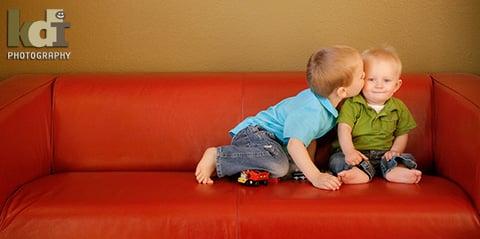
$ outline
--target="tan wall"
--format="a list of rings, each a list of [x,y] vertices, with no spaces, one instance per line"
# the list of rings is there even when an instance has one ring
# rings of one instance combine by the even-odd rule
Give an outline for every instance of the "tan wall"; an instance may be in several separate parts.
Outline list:
[[[291,71],[304,70],[306,59],[314,49],[330,44],[346,44],[362,49],[384,43],[388,43],[396,47],[404,63],[404,72],[439,72],[446,71],[480,73],[480,0],[463,0],[423,1],[417,0],[367,1],[269,0],[265,1],[251,0],[191,0],[185,1],[135,0],[96,0],[76,1],[54,0],[0,0],[0,11],[3,15],[0,31],[4,36],[0,38],[0,78],[22,73],[103,72],[224,71]],[[8,61],[6,55],[8,50],[36,50],[32,48],[7,48],[6,18],[7,9],[20,8],[22,22],[27,21],[45,20],[45,8],[64,8],[66,16],[65,20],[73,25],[66,32],[66,38],[70,46],[66,49],[45,49],[49,50],[67,50],[72,52],[71,59],[67,61]]]

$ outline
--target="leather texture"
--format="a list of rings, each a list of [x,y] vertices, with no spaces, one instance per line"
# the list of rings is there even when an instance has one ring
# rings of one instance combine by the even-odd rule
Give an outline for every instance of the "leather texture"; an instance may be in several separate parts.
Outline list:
[[[478,154],[480,146],[480,76],[464,74],[436,74],[432,76],[434,80],[435,114],[435,135],[434,139],[435,149],[434,153],[436,169],[439,175],[446,177],[458,183],[468,192],[475,204],[479,213],[480,211],[480,158]]]
[[[3,230],[3,238],[103,238],[236,238],[236,183],[215,183],[215,187],[207,187],[193,183],[192,173],[150,172],[85,172],[83,173],[61,173],[45,177],[28,184],[18,191],[2,214],[1,230]]]
[[[157,170],[192,171],[198,158],[207,146],[225,144],[229,142],[228,130],[241,120],[241,98],[242,88],[239,74],[161,74],[157,75],[91,75],[61,76],[56,80],[53,118],[54,122],[54,164],[56,172],[73,171],[122,170]]]
[[[51,106],[52,84],[55,77],[47,75],[19,75],[3,81],[0,84],[0,206],[3,206],[9,195],[10,195],[23,184],[36,178],[50,174],[52,158],[51,131]]]
[[[345,185],[338,191],[332,192],[317,190],[308,184],[304,183],[287,182],[265,188],[239,188],[239,238],[476,238],[480,237],[478,216],[467,195],[453,183],[443,178],[432,176],[424,176],[421,183],[417,185],[410,185],[386,183],[383,179],[375,178],[370,184],[356,185]]]
[[[478,230],[478,217],[466,194],[453,183],[440,177],[426,176],[420,185],[388,184],[377,178],[370,184],[344,186],[341,191],[331,192],[318,190],[306,183],[290,181],[257,188],[244,187],[223,179],[211,186],[192,183],[192,173],[152,172],[83,172],[78,173],[61,173],[45,177],[28,184],[18,191],[3,213],[1,228],[7,238],[160,238],[303,238],[335,235],[340,238],[385,238],[380,232],[396,232],[389,237],[398,238],[412,237],[421,238],[474,238]]]
[[[478,76],[461,74],[404,74],[402,87],[396,96],[404,101],[417,121],[417,127],[410,133],[407,151],[415,155],[420,168],[425,174],[419,185],[392,184],[378,178],[366,185],[345,185],[336,192],[318,190],[306,182],[285,181],[256,188],[247,188],[228,179],[215,180],[214,185],[198,185],[192,172],[206,147],[230,143],[228,131],[244,118],[297,93],[307,87],[302,72],[279,72],[275,73],[172,73],[150,74],[78,74],[55,76],[17,76],[0,84],[0,197],[3,201],[0,217],[0,238],[311,238],[480,238],[479,206],[480,202],[480,161],[476,153],[480,145],[480,97],[480,80]],[[318,141],[316,164],[325,166],[335,134],[331,133]]]
[[[190,171],[194,169],[198,158],[206,147],[225,144],[231,142],[227,132],[245,117],[251,116],[289,96],[293,96],[303,89],[307,88],[303,73],[269,73],[225,74],[191,74],[142,75],[99,75],[62,76],[58,78],[55,85],[54,116],[55,171],[136,170],[169,170]],[[411,109],[418,125],[413,131],[407,150],[415,155],[422,170],[428,171],[432,170],[431,101],[431,95],[423,92],[431,92],[431,79],[426,75],[413,75],[404,80],[404,87],[396,94],[408,105],[414,105]],[[320,159],[328,159],[326,150],[324,155],[320,155]]]

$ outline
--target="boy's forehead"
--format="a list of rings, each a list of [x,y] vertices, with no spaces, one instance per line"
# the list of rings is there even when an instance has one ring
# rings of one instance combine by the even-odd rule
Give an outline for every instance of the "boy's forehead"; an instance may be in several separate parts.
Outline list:
[[[364,65],[366,66],[373,67],[377,66],[378,67],[388,67],[394,69],[400,68],[398,67],[400,66],[394,59],[380,58],[367,58],[363,60]]]
[[[364,60],[365,72],[368,73],[372,73],[372,71],[376,70],[380,70],[383,72],[388,71],[388,73],[394,75],[398,78],[400,76],[400,72],[399,65],[395,62],[393,60],[383,59],[371,59],[369,60]]]

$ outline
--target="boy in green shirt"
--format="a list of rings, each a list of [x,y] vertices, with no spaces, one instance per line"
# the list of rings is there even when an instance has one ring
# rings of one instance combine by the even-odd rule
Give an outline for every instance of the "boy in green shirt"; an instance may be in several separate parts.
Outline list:
[[[407,144],[409,131],[417,126],[406,105],[399,99],[392,97],[402,84],[400,77],[401,71],[401,61],[392,48],[376,48],[365,51],[362,55],[366,77],[362,93],[345,101],[338,118],[338,137],[340,149],[330,157],[330,168],[345,184],[357,184],[369,182],[378,171],[382,176],[390,182],[403,183],[419,183],[422,172],[416,169],[417,165],[414,158],[411,154],[403,153]]]

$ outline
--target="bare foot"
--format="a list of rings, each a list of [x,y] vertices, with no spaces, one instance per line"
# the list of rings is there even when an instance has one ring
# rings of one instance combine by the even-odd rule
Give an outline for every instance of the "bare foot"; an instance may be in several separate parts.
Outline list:
[[[216,167],[217,149],[213,147],[207,149],[204,153],[202,158],[197,165],[195,175],[198,182],[198,183],[203,184],[213,184],[213,180],[210,178],[214,172]]]
[[[421,179],[422,174],[421,171],[414,169],[410,169],[403,167],[396,167],[391,170],[391,171],[387,173],[385,177],[388,181],[398,183],[402,183],[411,184],[418,183]]]
[[[354,167],[348,170],[345,170],[339,173],[338,174],[343,183],[348,184],[359,184],[368,183],[370,180],[368,175],[360,169],[358,167]]]

